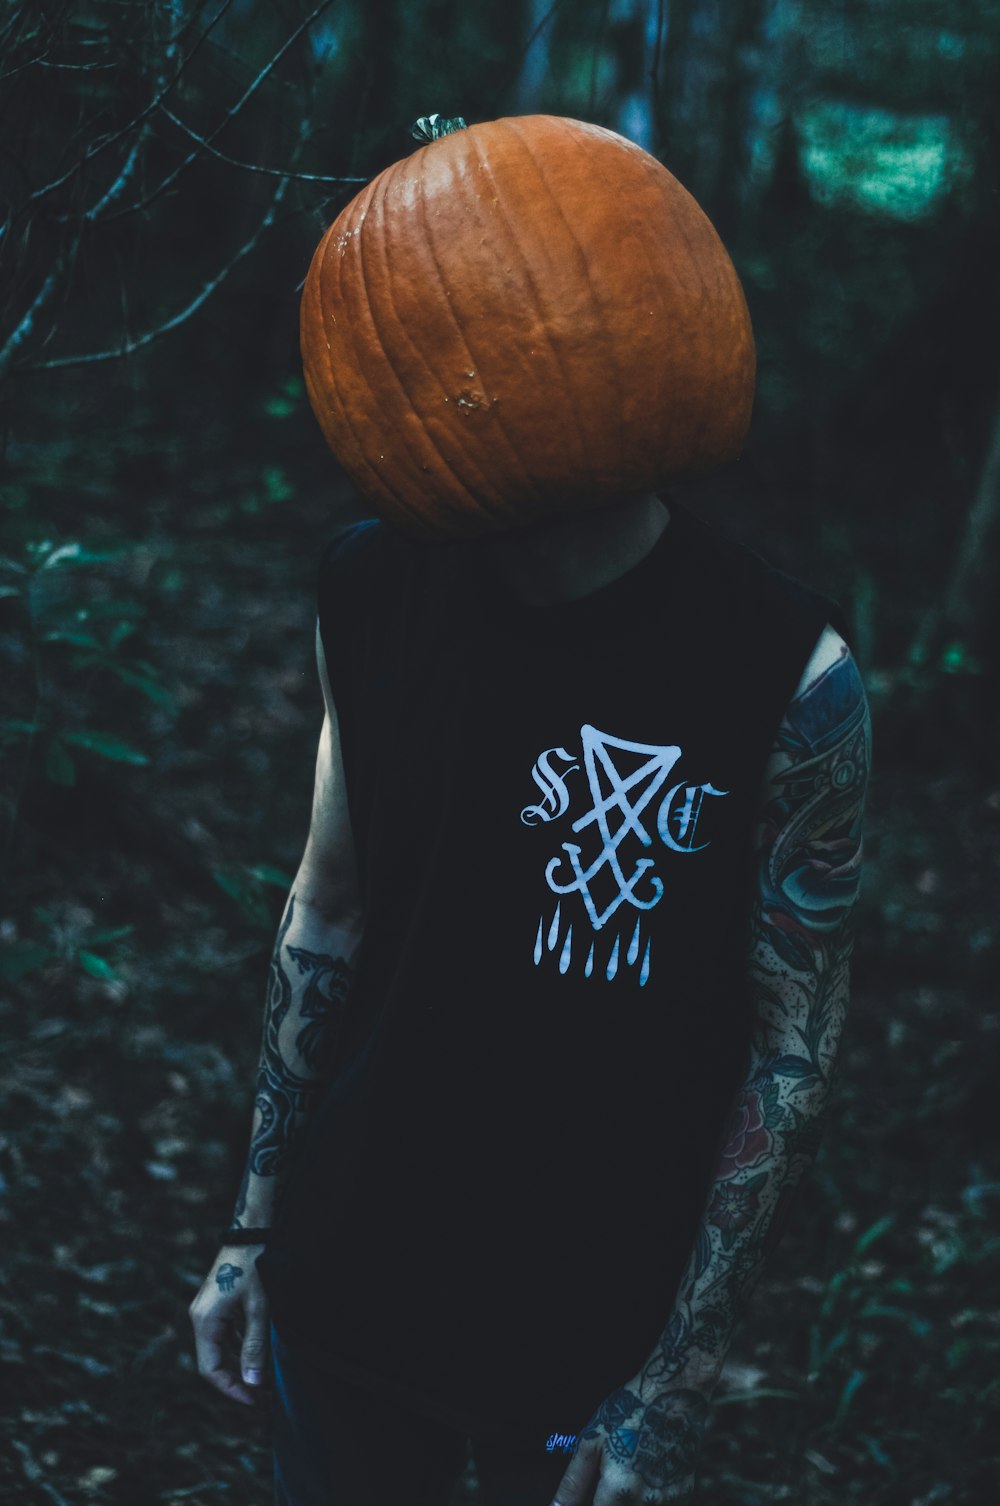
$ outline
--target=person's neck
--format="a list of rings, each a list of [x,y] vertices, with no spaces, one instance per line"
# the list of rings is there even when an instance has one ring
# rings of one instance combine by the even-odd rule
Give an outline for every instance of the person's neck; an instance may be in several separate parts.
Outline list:
[[[476,540],[474,544],[489,568],[512,593],[531,605],[544,605],[583,597],[625,574],[650,552],[671,520],[668,507],[654,493],[645,493],[619,505]]]

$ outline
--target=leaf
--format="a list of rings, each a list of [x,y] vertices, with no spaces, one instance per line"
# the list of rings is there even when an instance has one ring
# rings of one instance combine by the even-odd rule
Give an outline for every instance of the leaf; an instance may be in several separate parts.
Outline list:
[[[860,1311],[859,1317],[882,1317],[895,1319],[906,1324],[915,1335],[922,1336],[931,1331],[932,1326],[930,1322],[914,1314],[895,1306],[874,1302],[864,1304]]]
[[[232,867],[225,867],[212,870],[212,876],[215,881],[237,904],[244,915],[254,923],[268,928],[272,922],[270,912],[260,893],[255,881],[249,878],[247,869]]]
[[[273,885],[284,890],[289,890],[294,880],[282,870],[272,865],[266,864],[259,864],[248,867],[247,871],[260,883]]]
[[[146,674],[140,673],[130,666],[110,662],[107,667],[121,680],[137,689],[158,704],[172,707],[176,704],[174,695],[164,686]]]
[[[124,762],[139,765],[147,765],[150,761],[148,756],[130,744],[110,733],[81,731],[62,733],[65,740],[112,761]]]
[[[813,1063],[806,1058],[792,1054],[787,1054],[776,1058],[772,1065],[775,1072],[787,1076],[795,1078],[816,1077],[817,1073]]]
[[[88,942],[90,946],[105,945],[123,938],[134,933],[135,925],[128,924],[112,928],[95,931],[88,936]]]
[[[885,1215],[869,1228],[856,1242],[853,1252],[854,1258],[863,1254],[895,1223],[895,1215],[890,1213]]]
[[[50,741],[46,751],[44,764],[46,775],[50,781],[63,787],[73,787],[76,782],[75,764],[64,742],[56,736]]]
[[[780,1123],[782,1117],[779,1102],[779,1091],[778,1086],[773,1077],[769,1077],[764,1085],[759,1091],[759,1099],[762,1112],[766,1123],[769,1129],[776,1123]]]
[[[766,927],[767,940],[779,957],[797,971],[811,974],[816,969],[812,949],[799,938],[772,925]]]
[[[28,737],[32,736],[40,730],[40,724],[12,719],[5,719],[0,724],[0,736],[5,738]]]
[[[694,1278],[697,1279],[708,1267],[712,1252],[712,1245],[709,1233],[704,1227],[699,1227],[695,1248],[695,1263]]]
[[[7,982],[11,982],[43,967],[56,958],[55,952],[50,948],[35,942],[25,940],[16,942],[11,946],[0,951],[0,978]]]
[[[42,642],[64,642],[78,647],[101,651],[103,646],[93,635],[73,630],[56,629],[42,634]]]
[[[38,566],[39,570],[45,570],[78,558],[82,550],[82,546],[75,541],[53,548]]]
[[[110,619],[119,620],[125,618],[143,618],[146,614],[146,608],[142,603],[130,598],[119,598],[115,597],[89,602],[85,608],[78,608],[76,614],[79,620],[87,618],[100,621]]]
[[[896,1467],[890,1457],[875,1438],[865,1433],[859,1433],[859,1437],[868,1450],[875,1462],[894,1475],[898,1474]]]
[[[79,950],[76,955],[80,964],[87,973],[96,978],[103,980],[115,980],[118,975],[114,969],[107,961],[96,954],[87,950]]]
[[[755,978],[753,986],[753,995],[756,1007],[771,1006],[779,1015],[788,1016],[789,1006],[778,992]]]
[[[266,415],[276,418],[283,418],[291,416],[296,410],[296,404],[283,396],[275,396],[266,400],[263,404],[263,410]]]
[[[38,567],[39,573],[60,565],[102,563],[116,558],[123,550],[117,549],[98,551],[88,550],[78,542],[72,541],[57,547],[46,556]]]
[[[278,466],[265,466],[262,470],[262,477],[267,498],[270,502],[282,502],[291,499],[294,495],[294,489],[282,468]]]
[[[774,1388],[763,1388],[738,1391],[725,1394],[713,1398],[712,1407],[728,1404],[749,1402],[764,1398],[780,1398],[794,1400],[799,1400],[799,1393],[792,1391]]]
[[[960,641],[953,641],[942,651],[940,659],[940,668],[947,673],[965,673],[979,675],[986,674],[985,665],[976,657],[970,653],[967,645]]]
[[[836,1353],[846,1345],[849,1336],[848,1331],[845,1327],[837,1333],[820,1357],[819,1368],[823,1368]]]
[[[833,1427],[836,1428],[842,1421],[848,1409],[852,1398],[859,1387],[867,1378],[867,1372],[860,1370],[854,1370],[844,1386],[841,1394],[833,1421]]]
[[[820,1317],[825,1318],[829,1316],[835,1304],[837,1295],[850,1273],[849,1267],[844,1267],[836,1272],[829,1280],[820,1310]]]
[[[136,622],[125,619],[117,620],[110,630],[108,637],[109,646],[113,649],[117,647],[136,630]]]

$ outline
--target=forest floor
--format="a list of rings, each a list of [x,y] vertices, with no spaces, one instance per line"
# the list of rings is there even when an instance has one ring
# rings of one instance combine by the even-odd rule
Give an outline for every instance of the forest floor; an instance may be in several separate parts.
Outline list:
[[[235,542],[195,530],[110,568],[108,592],[144,594],[143,654],[162,671],[174,704],[148,697],[142,735],[155,756],[142,767],[79,748],[73,784],[29,772],[19,807],[17,891],[0,921],[0,944],[14,961],[2,999],[0,1352],[3,1357],[0,1492],[5,1502],[264,1506],[271,1498],[268,1413],[227,1402],[197,1376],[187,1307],[214,1257],[214,1234],[230,1211],[245,1156],[267,960],[282,899],[279,874],[293,872],[305,837],[320,705],[313,660],[311,559],[279,567],[264,535]],[[701,1467],[699,1500],[717,1506],[787,1501],[799,1506],[984,1506],[996,1477],[1000,1411],[1000,1291],[996,1213],[1000,1196],[995,1085],[1000,1051],[996,904],[1000,787],[964,765],[934,771],[898,756],[899,740],[886,736],[887,762],[879,763],[879,726],[893,715],[890,685],[874,697],[876,755],[852,1004],[826,1137],[795,1217],[758,1288],[723,1377]],[[471,1464],[452,1505],[479,1499]]]

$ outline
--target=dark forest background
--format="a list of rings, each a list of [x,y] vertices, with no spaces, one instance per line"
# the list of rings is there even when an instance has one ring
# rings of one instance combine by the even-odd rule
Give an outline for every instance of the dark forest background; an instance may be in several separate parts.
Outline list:
[[[995,1498],[1000,1420],[998,862],[1000,858],[1000,535],[1000,6],[991,0],[510,0],[499,6],[440,0],[144,0],[0,5],[0,376],[3,512],[0,578],[3,900],[0,906],[0,1350],[2,1499],[27,1503],[264,1502],[270,1499],[267,1417],[228,1404],[196,1376],[187,1311],[233,1205],[247,1143],[266,966],[277,918],[305,838],[321,705],[312,654],[317,554],[337,524],[365,511],[325,447],[303,391],[297,345],[298,297],[314,244],[366,179],[412,149],[411,122],[434,111],[475,121],[542,110],[611,125],[657,154],[713,217],[742,276],[756,331],[761,374],[751,436],[740,462],[682,494],[720,526],[844,604],[873,709],[874,761],[852,1007],[826,1138],[796,1217],[757,1292],[725,1373],[702,1466],[700,1499],[713,1505],[977,1506]],[[454,1501],[478,1499],[471,1466]]]

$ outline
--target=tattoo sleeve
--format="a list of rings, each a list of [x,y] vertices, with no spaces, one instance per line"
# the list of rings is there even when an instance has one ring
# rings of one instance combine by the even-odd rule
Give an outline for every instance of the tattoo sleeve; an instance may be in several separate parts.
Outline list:
[[[716,1163],[695,1244],[666,1328],[637,1379],[643,1396],[689,1387],[707,1396],[715,1385],[743,1307],[782,1231],[797,1190],[811,1166],[822,1134],[825,1107],[848,1001],[854,909],[861,874],[863,812],[871,750],[871,728],[864,687],[847,648],[793,700],[781,724],[768,763],[768,796],[758,830],[749,945],[750,998],[754,1022],[749,1066],[720,1139]]]
[[[234,1228],[269,1224],[314,1102],[332,1074],[361,932],[317,920],[314,912],[291,893],[270,962],[262,1044],[256,1074],[254,1111],[249,1156],[235,1207]]]

